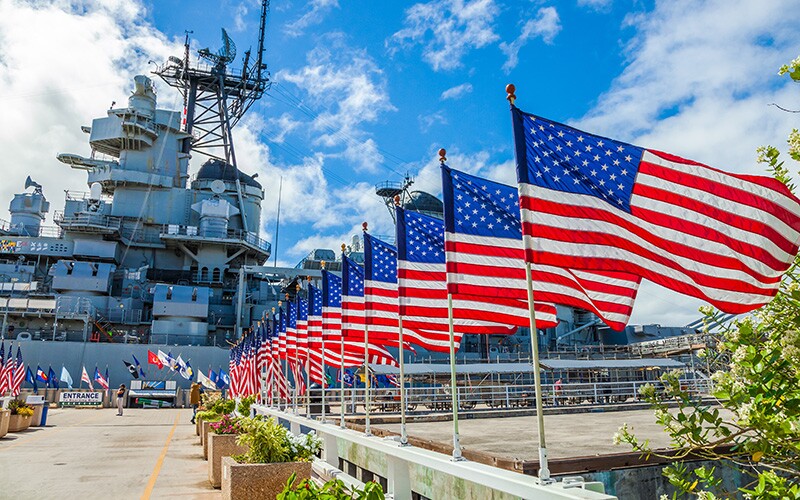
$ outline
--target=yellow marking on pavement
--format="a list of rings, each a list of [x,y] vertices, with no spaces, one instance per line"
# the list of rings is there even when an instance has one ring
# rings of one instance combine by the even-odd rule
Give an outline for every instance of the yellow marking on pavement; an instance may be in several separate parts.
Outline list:
[[[170,443],[180,418],[180,415],[176,415],[175,421],[167,437],[165,444],[159,457],[156,463],[145,490],[141,498],[143,500],[148,500],[153,490],[166,455]]]
[[[0,451],[8,450],[21,445],[31,443],[43,438],[53,436],[51,435],[65,428],[75,427],[84,424],[101,416],[102,415],[95,415],[93,416],[73,424],[57,427],[48,432],[43,432],[46,427],[40,433],[40,435],[28,438],[23,438],[19,442],[6,446],[0,447]]]

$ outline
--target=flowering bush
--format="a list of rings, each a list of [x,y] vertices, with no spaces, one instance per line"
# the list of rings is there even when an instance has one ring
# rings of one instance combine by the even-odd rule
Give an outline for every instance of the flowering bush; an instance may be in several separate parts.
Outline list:
[[[207,422],[215,422],[220,421],[223,416],[232,413],[235,407],[236,403],[234,400],[217,398],[207,404],[207,409],[203,411],[199,411],[195,417]]]
[[[18,399],[13,399],[15,400],[10,401],[8,405],[11,415],[30,416],[34,415],[34,411],[33,407]]]
[[[235,456],[234,459],[241,463],[268,463],[302,461],[309,461],[321,450],[322,442],[313,432],[303,435],[294,435],[272,418],[243,418],[239,420],[242,432],[237,439],[237,444],[247,446],[249,450],[246,454]]]
[[[223,434],[232,435],[241,433],[241,429],[239,423],[239,419],[228,415],[223,415],[219,421],[210,424],[212,431],[216,434]]]

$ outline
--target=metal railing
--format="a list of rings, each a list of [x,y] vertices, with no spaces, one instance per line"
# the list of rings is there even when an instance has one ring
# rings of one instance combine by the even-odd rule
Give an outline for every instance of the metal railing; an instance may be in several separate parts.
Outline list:
[[[545,407],[572,407],[604,405],[617,405],[643,402],[638,392],[643,385],[652,384],[658,394],[665,392],[661,381],[631,381],[623,382],[553,384],[542,384],[543,403]],[[490,411],[496,409],[535,408],[535,387],[531,385],[508,385],[457,386],[459,409],[466,411]],[[407,411],[421,414],[446,413],[452,411],[452,394],[449,386],[433,387],[406,387]],[[372,388],[370,396],[370,412],[400,413],[400,400],[399,387],[384,388]],[[346,413],[351,414],[364,414],[365,388],[353,388],[345,387]],[[710,380],[703,377],[693,378],[689,377],[681,383],[689,393],[701,397],[710,394]],[[339,408],[340,403],[340,389],[336,387],[325,389],[325,404]],[[321,400],[322,389],[310,389],[311,398]],[[305,398],[300,398],[299,402],[305,405]]]
[[[53,221],[64,229],[65,226],[69,228],[78,227],[88,227],[96,229],[114,231],[119,231],[121,226],[122,221],[121,217],[100,214],[84,213],[78,213],[70,216],[66,216],[63,211],[55,211]]]
[[[244,241],[264,251],[269,252],[271,248],[271,244],[253,233],[236,229],[227,229],[223,239],[231,239]],[[183,236],[191,238],[203,239],[207,236],[200,236],[198,226],[174,225],[163,225],[161,229],[161,234],[167,236]]]

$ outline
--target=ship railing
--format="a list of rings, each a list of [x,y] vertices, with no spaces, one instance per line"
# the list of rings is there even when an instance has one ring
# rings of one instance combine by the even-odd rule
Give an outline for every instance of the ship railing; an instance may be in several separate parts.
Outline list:
[[[223,239],[230,239],[243,241],[266,252],[270,252],[271,244],[264,240],[254,233],[237,229],[227,229]],[[185,236],[193,238],[205,238],[206,236],[201,235],[198,226],[170,224],[162,226],[161,233],[168,236]]]
[[[62,229],[56,226],[40,226],[39,231],[35,234],[22,234],[8,221],[0,218],[0,232],[11,233],[9,236],[24,237],[45,237],[60,238],[63,233]]]
[[[69,190],[65,190],[65,201],[85,201],[92,200],[90,192],[86,191]],[[106,194],[102,194],[100,199],[105,201],[109,201],[113,198]]]
[[[65,226],[79,226],[90,227],[107,230],[119,231],[122,221],[121,217],[90,213],[79,213],[68,216],[65,215],[64,211],[56,211],[53,218],[54,222],[63,228]]]
[[[641,388],[650,383],[658,394],[665,394],[664,384],[657,380],[648,381],[542,384],[543,406],[553,408],[560,407],[586,411],[599,406],[648,405],[640,394]],[[535,386],[531,384],[502,384],[498,385],[457,385],[459,410],[481,412],[518,409],[535,409]],[[452,393],[449,385],[406,387],[407,411],[417,414],[430,414],[452,412]],[[399,387],[373,387],[370,394],[370,412],[400,413]],[[345,405],[347,414],[364,414],[365,387],[345,387]],[[682,388],[697,398],[707,397],[711,391],[711,382],[708,378],[688,376],[680,380]],[[330,387],[325,390],[326,404],[333,407],[332,414],[338,414],[341,396],[339,387]],[[321,388],[313,388],[311,394],[311,399],[320,399]]]

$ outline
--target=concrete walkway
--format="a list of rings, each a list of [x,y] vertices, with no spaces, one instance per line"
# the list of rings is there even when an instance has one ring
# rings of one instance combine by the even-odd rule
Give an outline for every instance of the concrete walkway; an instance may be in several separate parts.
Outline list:
[[[180,497],[185,498],[218,499],[222,494],[210,487],[207,474],[207,462],[202,459],[202,450],[188,409],[126,409],[123,417],[117,417],[115,409],[51,409],[47,419],[47,427],[31,428],[26,432],[10,434],[0,440],[0,496],[4,498],[110,498],[119,499]]]

